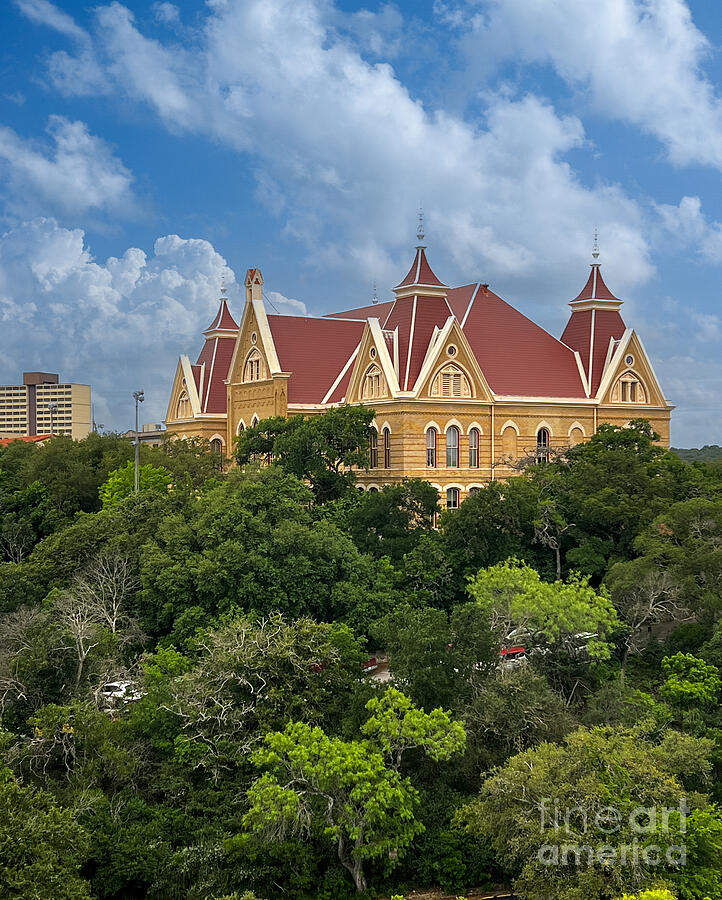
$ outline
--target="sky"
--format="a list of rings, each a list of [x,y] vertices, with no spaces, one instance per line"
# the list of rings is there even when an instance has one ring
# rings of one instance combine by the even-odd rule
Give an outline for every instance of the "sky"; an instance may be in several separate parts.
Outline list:
[[[674,404],[672,441],[682,447],[722,444],[722,190],[722,7],[702,0],[433,0],[367,4],[341,0],[189,0],[185,2],[4,0],[0,14],[0,383],[16,383],[24,370],[59,371],[62,380],[92,383],[96,421],[108,430],[133,427],[133,390],[144,389],[143,421],[163,421],[178,355],[197,355],[225,277],[233,313],[240,317],[244,274],[250,266],[262,269],[270,311],[315,315],[368,303],[374,286],[385,300],[412,263],[418,207],[422,205],[429,260],[440,279],[453,286],[481,281],[555,335],[561,335],[572,299],[585,284],[596,227],[605,282],[623,301],[624,321],[641,335],[668,400]]]

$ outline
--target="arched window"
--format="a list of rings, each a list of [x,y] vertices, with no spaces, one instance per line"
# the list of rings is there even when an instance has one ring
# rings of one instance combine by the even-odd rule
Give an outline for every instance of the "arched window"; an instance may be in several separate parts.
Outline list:
[[[642,383],[636,374],[631,371],[627,371],[618,379],[612,391],[612,401],[621,403],[640,404],[646,403],[646,392]]]
[[[479,429],[473,427],[469,432],[469,468],[479,468],[479,457],[480,435]]]
[[[386,396],[385,380],[380,369],[377,365],[372,365],[365,374],[362,389],[362,399],[372,399]]]
[[[374,427],[370,431],[370,435],[369,460],[370,458],[369,466],[373,469],[378,468],[378,433]]]
[[[370,486],[368,489],[368,492],[371,493],[375,493],[379,492],[379,491],[378,487],[374,486]]]
[[[250,425],[251,428],[255,428],[259,423],[259,419],[257,415],[255,414],[254,414],[251,420]]]
[[[458,468],[459,464],[459,429],[453,425],[447,429],[446,436],[446,466],[449,468]]]
[[[477,486],[473,486],[468,489],[468,494],[470,497],[475,495],[479,493],[480,488]]]
[[[218,457],[222,457],[223,451],[223,441],[219,438],[214,438],[210,443],[211,452]]]
[[[183,390],[178,400],[176,410],[176,419],[183,419],[190,418],[192,414],[190,402],[188,394],[186,390]]]
[[[571,427],[569,434],[569,442],[571,447],[575,446],[580,443],[584,441],[584,433],[580,427]]]
[[[427,467],[436,467],[437,463],[437,432],[435,428],[429,428],[426,433],[426,463]]]
[[[248,356],[245,364],[243,382],[250,382],[262,380],[265,376],[265,367],[263,363],[263,359],[260,353],[257,349],[253,349]]]
[[[391,466],[391,433],[389,428],[385,427],[383,430],[383,441],[384,463],[384,468],[388,470]]]
[[[458,488],[454,487],[449,487],[446,492],[446,506],[448,510],[458,510],[460,503],[460,492]]]
[[[448,364],[441,369],[434,377],[431,384],[430,395],[435,397],[456,398],[470,398],[472,395],[471,385],[467,376],[461,368],[452,364]]]
[[[550,448],[551,444],[549,430],[541,427],[537,433],[537,451],[536,453],[538,462],[548,462],[550,458]]]
[[[243,421],[239,421],[236,431],[236,434],[239,435],[244,431],[245,431],[245,425]]]

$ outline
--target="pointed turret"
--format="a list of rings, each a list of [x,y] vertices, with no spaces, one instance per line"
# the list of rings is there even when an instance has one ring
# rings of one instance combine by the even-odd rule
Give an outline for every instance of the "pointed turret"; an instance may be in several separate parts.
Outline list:
[[[447,286],[440,281],[431,268],[425,253],[426,247],[423,243],[424,238],[423,223],[423,214],[420,209],[419,216],[419,223],[417,231],[417,242],[415,258],[405,278],[393,289],[397,297],[418,294],[432,294],[436,296],[446,296]]]
[[[211,338],[216,336],[215,332],[225,332],[229,334],[219,334],[218,336],[235,336],[238,330],[238,326],[228,308],[227,297],[227,292],[225,284],[225,279],[223,279],[221,287],[221,294],[218,312],[207,329],[203,332],[207,339]]]
[[[609,355],[610,344],[621,339],[626,327],[619,311],[623,301],[615,297],[603,280],[596,232],[590,274],[582,291],[570,303],[572,313],[561,338],[562,342],[578,353],[587,378],[590,396],[596,395]]]

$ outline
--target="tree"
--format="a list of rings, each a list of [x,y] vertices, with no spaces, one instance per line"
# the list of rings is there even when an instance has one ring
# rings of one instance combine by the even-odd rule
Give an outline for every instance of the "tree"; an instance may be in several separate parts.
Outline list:
[[[677,900],[674,894],[665,888],[653,888],[633,895],[631,894],[625,894],[617,900]]]
[[[309,416],[278,417],[261,421],[253,428],[246,429],[239,435],[236,457],[242,467],[251,461],[273,460],[286,471],[309,481],[319,504],[341,497],[355,481],[353,467],[366,468],[368,464],[370,425],[375,415],[374,411],[362,406],[345,406],[331,409],[321,414]]]
[[[127,612],[126,605],[129,598],[138,588],[140,584],[133,562],[127,553],[100,551],[73,579],[71,588],[74,594],[88,605],[96,608],[101,619],[105,622],[112,633],[116,634],[119,630],[133,623]]]
[[[133,462],[129,460],[124,468],[114,470],[100,489],[100,496],[104,508],[110,508],[132,494],[134,490],[135,471]],[[139,489],[143,492],[165,493],[172,481],[172,473],[163,466],[139,465]]]
[[[48,793],[24,787],[4,770],[0,770],[0,894],[4,898],[34,898],[38,900],[90,900],[89,884],[79,874],[80,867],[87,855],[89,847],[88,836],[76,823],[71,812],[57,807]]]
[[[672,704],[683,707],[689,704],[697,706],[710,706],[716,702],[722,685],[718,668],[690,654],[678,653],[673,656],[662,658],[662,672],[666,679],[660,691],[663,697]]]
[[[658,745],[646,740],[636,731],[595,728],[577,730],[568,735],[563,745],[544,744],[515,755],[483,784],[478,799],[467,806],[461,818],[472,832],[488,838],[507,871],[516,873],[515,890],[527,900],[599,900],[656,883],[675,874],[680,854],[665,855],[669,848],[684,844],[683,821],[666,810],[686,810],[687,787],[700,775],[709,774],[711,742],[670,731]],[[622,855],[622,848],[637,843],[638,853]],[[646,855],[645,847],[661,847],[661,854]]]
[[[266,735],[265,748],[254,754],[254,764],[269,770],[254,783],[248,793],[250,808],[244,820],[247,827],[271,841],[284,839],[287,834],[308,836],[316,824],[336,844],[339,861],[350,872],[358,893],[367,890],[364,860],[387,857],[393,862],[410,844],[423,827],[413,814],[420,798],[408,778],[402,778],[398,771],[401,754],[412,746],[420,747],[437,760],[446,759],[463,749],[463,729],[451,722],[440,709],[429,715],[414,709],[404,696],[394,691],[379,701],[368,704],[372,715],[366,730],[382,750],[376,749],[375,743],[330,738],[319,728],[296,722],[288,725],[284,731]],[[384,758],[384,751],[396,764],[389,768]]]
[[[363,861],[401,852],[407,848],[422,826],[413,818],[419,796],[408,780],[386,766],[381,753],[371,751],[366,744],[329,738],[320,728],[292,722],[283,732],[268,733],[265,740],[266,748],[254,754],[254,764],[271,770],[253,783],[248,793],[249,810],[244,820],[246,826],[271,841],[284,839],[287,834],[309,836],[315,821],[319,822],[325,835],[336,844],[338,859],[351,875],[358,892],[366,891],[367,885]]]
[[[691,611],[681,598],[680,587],[670,572],[643,558],[618,563],[609,572],[606,583],[609,587],[613,601],[622,621],[627,627],[623,637],[623,650],[619,680],[624,683],[628,661],[631,653],[641,653],[644,649],[647,630],[658,624],[683,621],[689,617]]]
[[[479,571],[469,584],[469,593],[486,613],[490,627],[503,647],[520,642],[529,647],[566,647],[573,651],[577,650],[581,641],[591,659],[603,659],[609,657],[609,648],[606,640],[617,624],[617,616],[605,590],[596,591],[590,586],[589,579],[572,574],[567,582],[545,583],[536,571],[513,560]]]

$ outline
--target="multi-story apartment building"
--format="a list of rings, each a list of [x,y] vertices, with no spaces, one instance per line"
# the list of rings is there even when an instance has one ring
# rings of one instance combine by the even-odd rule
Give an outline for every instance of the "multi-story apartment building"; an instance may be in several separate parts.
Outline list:
[[[364,403],[377,411],[368,471],[359,473],[359,487],[372,490],[407,477],[422,477],[435,484],[451,509],[483,483],[517,473],[520,460],[543,457],[590,438],[602,422],[623,425],[635,418],[647,418],[668,447],[671,406],[666,400],[639,335],[625,324],[620,313],[622,302],[611,293],[602,277],[596,248],[586,285],[570,303],[571,315],[560,340],[546,332],[480,282],[449,289],[432,271],[420,240],[409,273],[394,290],[395,299],[316,318],[267,314],[263,301],[263,279],[258,268],[247,271],[246,303],[238,326],[222,297],[217,315],[205,333],[205,343],[195,365],[186,355],[179,359],[166,418],[167,429],[179,435],[202,435],[228,456],[238,432],[267,417],[317,413],[335,405]]]
[[[0,434],[5,436],[66,435],[79,439],[86,437],[91,431],[91,389],[89,385],[65,383],[59,383],[59,376],[53,373],[35,372],[25,372],[22,384],[0,386]]]

